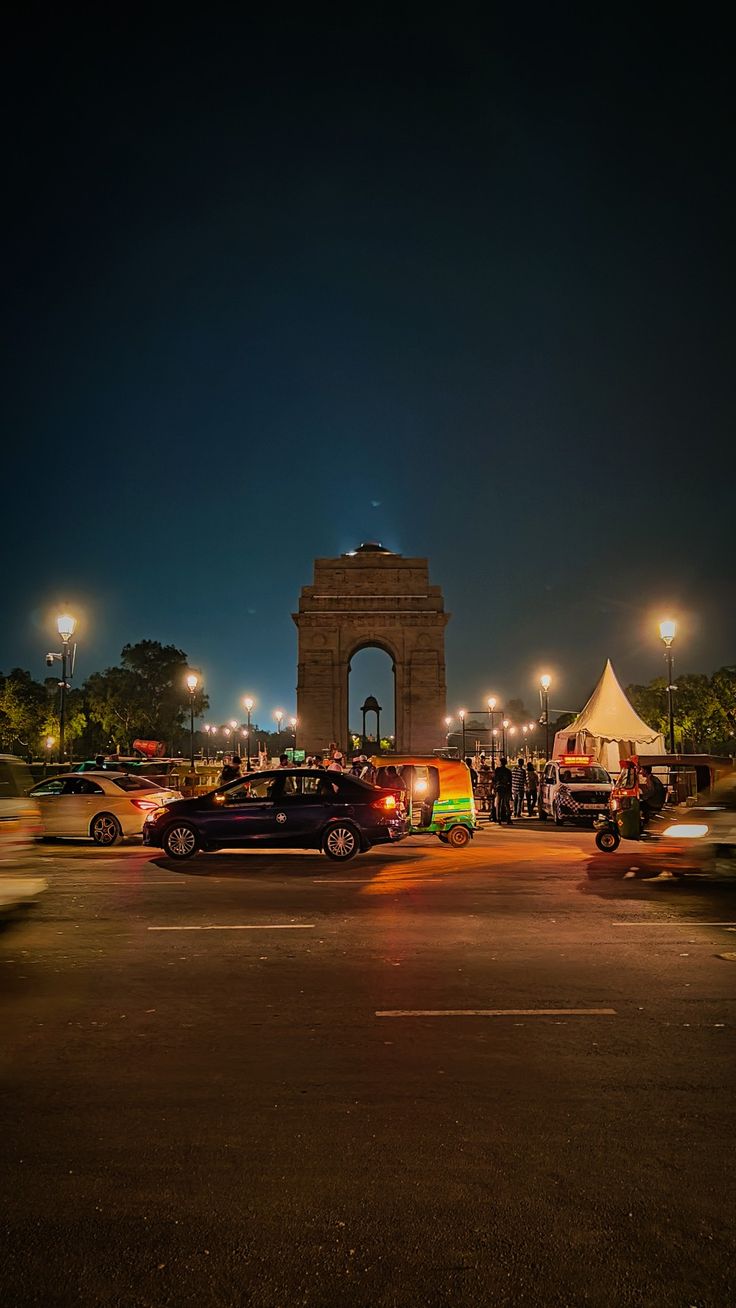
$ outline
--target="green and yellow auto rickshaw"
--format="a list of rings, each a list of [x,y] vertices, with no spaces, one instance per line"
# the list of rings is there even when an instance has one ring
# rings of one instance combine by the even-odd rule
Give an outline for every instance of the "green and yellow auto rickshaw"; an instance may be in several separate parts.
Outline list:
[[[429,756],[397,755],[377,755],[370,760],[376,770],[375,785],[391,789],[392,777],[386,770],[393,766],[407,788],[403,792],[411,834],[435,834],[441,842],[459,849],[467,845],[477,829],[472,782],[469,769],[463,761]]]

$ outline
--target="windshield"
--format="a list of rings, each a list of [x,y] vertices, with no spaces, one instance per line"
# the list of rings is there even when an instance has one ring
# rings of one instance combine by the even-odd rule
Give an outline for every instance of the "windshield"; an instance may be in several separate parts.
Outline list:
[[[608,774],[601,766],[582,766],[578,765],[560,768],[560,782],[564,784],[583,784],[610,785],[610,778]]]

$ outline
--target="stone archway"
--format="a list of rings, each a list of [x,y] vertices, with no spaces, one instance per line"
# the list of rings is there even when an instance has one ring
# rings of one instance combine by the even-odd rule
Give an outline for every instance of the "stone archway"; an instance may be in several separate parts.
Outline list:
[[[440,587],[429,584],[428,559],[402,557],[373,542],[337,558],[314,560],[314,584],[301,589],[298,613],[292,615],[299,632],[297,703],[300,736],[308,750],[324,749],[333,740],[345,748],[348,737],[348,677],[350,660],[360,649],[376,646],[391,656],[395,674],[395,731],[397,752],[428,753],[443,742],[443,720],[446,710],[444,632],[448,619]]]

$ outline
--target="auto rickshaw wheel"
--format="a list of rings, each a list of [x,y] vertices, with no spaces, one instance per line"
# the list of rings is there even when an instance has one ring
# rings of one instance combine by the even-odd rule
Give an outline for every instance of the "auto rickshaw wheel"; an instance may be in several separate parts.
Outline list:
[[[466,827],[458,825],[451,828],[447,836],[447,840],[450,845],[455,848],[463,848],[470,842],[470,833]]]
[[[621,839],[618,831],[611,828],[607,828],[596,833],[595,840],[596,846],[601,852],[610,853],[614,852],[618,847]]]

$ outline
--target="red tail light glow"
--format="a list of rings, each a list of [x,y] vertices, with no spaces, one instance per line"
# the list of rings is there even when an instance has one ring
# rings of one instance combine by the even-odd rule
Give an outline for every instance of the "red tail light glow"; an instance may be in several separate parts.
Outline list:
[[[154,801],[148,800],[135,800],[135,799],[130,802],[137,808],[143,811],[149,811],[161,807],[161,805]]]
[[[395,810],[397,806],[397,802],[394,795],[386,795],[373,802],[372,807],[386,812]]]

